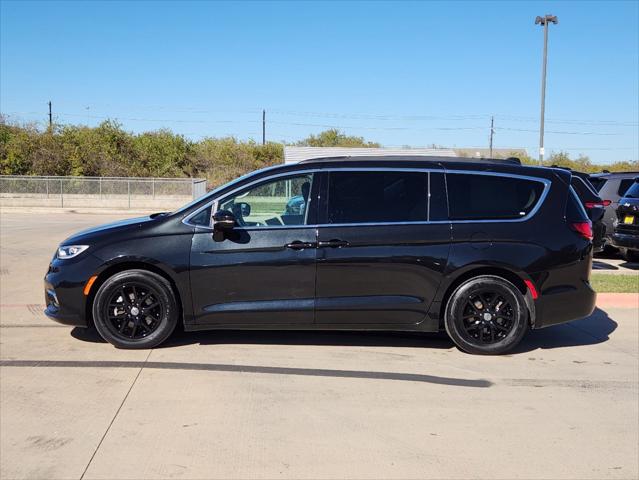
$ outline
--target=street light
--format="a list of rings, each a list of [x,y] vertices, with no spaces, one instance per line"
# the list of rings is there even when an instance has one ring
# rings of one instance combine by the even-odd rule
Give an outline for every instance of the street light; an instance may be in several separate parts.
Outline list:
[[[546,72],[547,56],[548,26],[549,23],[557,24],[558,20],[556,16],[550,15],[546,15],[543,17],[537,16],[534,23],[544,26],[544,43],[543,54],[542,69],[541,92],[541,108],[540,129],[539,152],[539,160],[540,166],[543,162],[544,154],[544,127],[545,105]]]

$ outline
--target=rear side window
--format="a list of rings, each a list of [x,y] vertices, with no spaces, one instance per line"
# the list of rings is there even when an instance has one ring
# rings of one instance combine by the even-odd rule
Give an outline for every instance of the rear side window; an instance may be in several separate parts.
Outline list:
[[[515,219],[523,217],[532,211],[539,201],[545,186],[542,182],[506,176],[448,173],[446,176],[449,200],[449,214],[451,220],[480,220],[503,219]]]
[[[345,223],[371,223],[423,221],[427,221],[428,193],[428,174],[423,172],[388,171],[380,172],[366,172],[338,171],[329,173],[328,200],[328,223],[334,224]]]
[[[593,185],[597,192],[601,191],[602,188],[607,181],[607,179],[599,177],[590,177],[590,181],[592,185]]]
[[[579,200],[579,197],[571,185],[568,193],[566,207],[565,211],[566,219],[571,222],[583,222],[588,221],[588,217],[586,212],[582,204]]]
[[[625,191],[624,197],[627,198],[639,199],[639,178],[634,180],[634,182],[626,192]]]
[[[630,178],[626,179],[621,180],[619,185],[618,192],[617,192],[620,197],[623,197],[634,181],[634,179]]]
[[[590,188],[590,187],[582,178],[573,176],[571,179],[571,185],[577,194],[579,198],[583,203],[588,202],[600,202],[601,199],[597,193]]]

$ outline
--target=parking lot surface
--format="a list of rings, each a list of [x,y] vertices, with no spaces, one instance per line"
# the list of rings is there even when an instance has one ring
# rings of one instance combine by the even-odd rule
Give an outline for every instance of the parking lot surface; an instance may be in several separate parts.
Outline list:
[[[61,326],[43,317],[42,277],[59,241],[79,229],[118,218],[106,215],[1,212],[0,343],[0,478],[93,478],[116,479],[155,478],[637,478],[639,457],[639,359],[638,302],[635,307],[601,305],[590,318],[530,333],[513,354],[496,357],[471,356],[458,351],[444,335],[290,332],[178,332],[163,348],[143,351],[116,350],[91,331]]]

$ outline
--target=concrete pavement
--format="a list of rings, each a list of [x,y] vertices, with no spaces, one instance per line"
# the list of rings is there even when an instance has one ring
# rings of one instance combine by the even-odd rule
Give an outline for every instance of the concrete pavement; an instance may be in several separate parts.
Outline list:
[[[58,242],[75,230],[110,220],[106,215],[50,214],[0,214],[1,267],[0,317],[0,478],[13,478],[636,478],[639,474],[639,351],[638,308],[608,302],[587,319],[531,333],[513,355],[482,357],[461,354],[444,335],[283,332],[223,332],[177,333],[166,346],[150,351],[117,351],[92,332],[53,324],[42,315],[42,276]]]

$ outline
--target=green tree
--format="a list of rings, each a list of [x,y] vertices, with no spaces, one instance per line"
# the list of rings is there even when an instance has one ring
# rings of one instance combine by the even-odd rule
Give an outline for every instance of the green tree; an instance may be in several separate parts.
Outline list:
[[[324,147],[380,147],[380,143],[365,141],[363,137],[349,136],[337,129],[328,129],[316,135],[311,134],[310,136],[296,143],[297,146]]]

